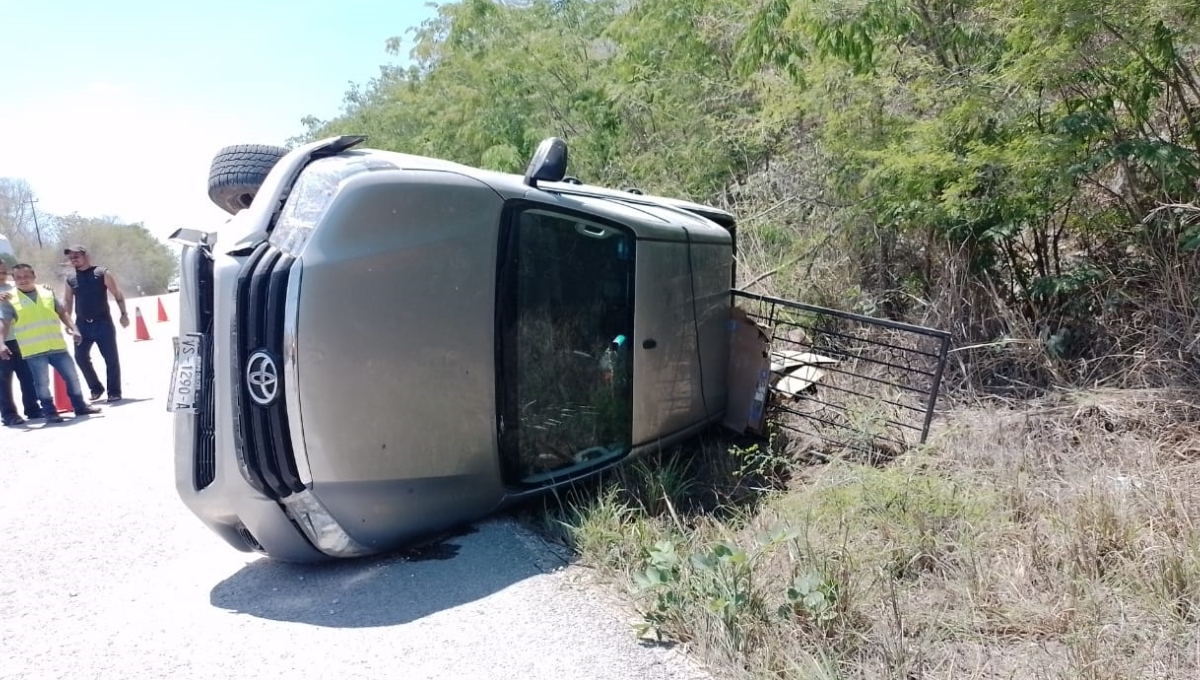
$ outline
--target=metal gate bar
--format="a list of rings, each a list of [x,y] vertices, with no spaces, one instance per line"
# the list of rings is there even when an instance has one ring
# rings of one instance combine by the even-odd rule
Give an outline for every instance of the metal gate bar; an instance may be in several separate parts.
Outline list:
[[[885,444],[904,448],[925,443],[932,423],[950,343],[949,332],[886,319],[872,317],[734,289],[732,302],[772,334],[772,354],[789,349],[810,352],[834,363],[821,363],[819,379],[799,394],[778,389],[779,380],[773,380],[770,399],[772,421],[783,428],[841,447],[861,450]],[[870,416],[873,426],[854,422],[861,415]],[[905,432],[920,433],[915,443]],[[807,411],[796,405],[811,407]]]

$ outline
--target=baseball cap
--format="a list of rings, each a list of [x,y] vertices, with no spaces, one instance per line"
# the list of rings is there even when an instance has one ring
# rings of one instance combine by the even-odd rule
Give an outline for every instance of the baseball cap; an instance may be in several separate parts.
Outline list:
[[[76,244],[64,248],[63,253],[64,255],[68,255],[72,253],[88,253],[87,248],[82,245]]]

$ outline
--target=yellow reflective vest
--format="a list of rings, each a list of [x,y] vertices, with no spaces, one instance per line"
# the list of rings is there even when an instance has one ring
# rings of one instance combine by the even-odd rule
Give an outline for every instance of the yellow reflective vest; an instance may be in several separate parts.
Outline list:
[[[15,289],[10,302],[17,314],[17,319],[12,329],[22,356],[27,357],[59,350],[66,351],[68,347],[62,333],[61,320],[55,310],[55,297],[53,292],[38,285],[37,299],[33,300],[24,293]]]

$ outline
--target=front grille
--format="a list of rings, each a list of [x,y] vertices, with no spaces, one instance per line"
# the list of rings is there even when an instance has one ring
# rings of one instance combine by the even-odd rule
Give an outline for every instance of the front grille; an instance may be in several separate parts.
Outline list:
[[[197,412],[195,416],[194,445],[194,482],[196,490],[201,490],[209,486],[215,479],[215,409],[213,351],[214,288],[213,271],[213,260],[207,252],[199,251],[196,258],[197,310],[196,328],[202,333],[201,344],[201,380],[196,397]]]
[[[299,477],[289,432],[284,393],[286,377],[283,368],[283,343],[284,315],[289,271],[295,259],[265,243],[255,250],[240,271],[237,286],[236,312],[233,331],[235,354],[234,371],[236,423],[234,427],[237,452],[243,473],[251,484],[272,499],[284,498],[305,488]],[[273,360],[276,371],[276,398],[264,407],[251,398],[247,369],[251,356],[260,351],[265,353]]]
[[[236,529],[237,534],[249,548],[256,551],[263,552],[264,548],[247,528],[243,525],[239,524]]]

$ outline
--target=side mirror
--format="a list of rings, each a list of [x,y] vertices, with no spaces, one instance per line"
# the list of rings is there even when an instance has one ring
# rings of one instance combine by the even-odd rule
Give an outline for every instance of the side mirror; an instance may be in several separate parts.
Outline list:
[[[568,149],[566,144],[562,139],[551,137],[542,141],[537,148],[528,166],[524,176],[524,183],[531,187],[537,188],[539,181],[556,182],[562,181],[566,174],[568,159]]]
[[[202,245],[206,246],[211,245],[210,240],[214,234],[211,232],[190,228],[179,228],[169,236],[168,240],[185,246],[197,247]]]

